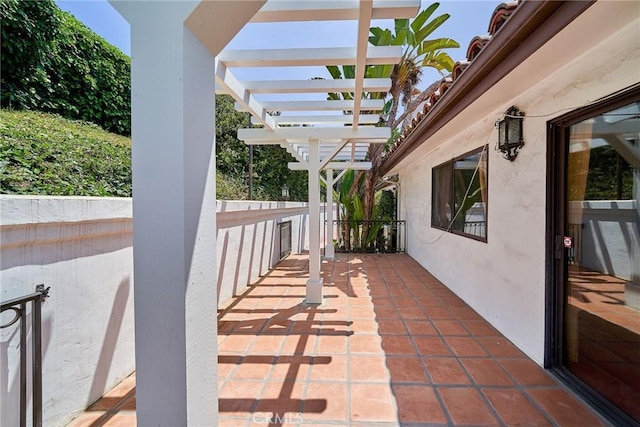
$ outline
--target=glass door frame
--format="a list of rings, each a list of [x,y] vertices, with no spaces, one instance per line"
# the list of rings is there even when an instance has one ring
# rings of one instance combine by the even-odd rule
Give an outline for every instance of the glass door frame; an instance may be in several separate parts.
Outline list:
[[[570,112],[552,120],[547,123],[547,187],[546,260],[545,355],[544,366],[581,397],[591,404],[602,415],[617,426],[639,426],[640,424],[623,412],[568,370],[565,366],[563,346],[564,340],[564,304],[566,296],[566,284],[568,277],[568,254],[562,243],[562,237],[567,234],[568,218],[568,208],[566,198],[568,145],[571,126],[585,120],[624,106],[640,99],[640,83],[609,96],[590,105]]]

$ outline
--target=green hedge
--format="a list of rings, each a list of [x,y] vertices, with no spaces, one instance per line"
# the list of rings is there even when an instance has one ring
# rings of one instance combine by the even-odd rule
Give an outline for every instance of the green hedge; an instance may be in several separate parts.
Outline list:
[[[2,69],[1,80],[1,103],[3,107],[36,110],[56,113],[68,118],[92,122],[109,131],[123,135],[130,135],[130,58],[96,34],[71,15],[59,9],[53,0],[25,1],[20,0],[2,0],[0,4],[1,32],[2,41],[1,54]]]

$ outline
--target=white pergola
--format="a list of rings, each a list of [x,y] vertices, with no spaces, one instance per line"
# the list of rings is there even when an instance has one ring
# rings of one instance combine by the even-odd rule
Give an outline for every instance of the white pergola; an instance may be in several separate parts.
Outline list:
[[[334,170],[367,169],[372,165],[364,161],[369,144],[387,142],[391,129],[375,127],[379,115],[368,113],[384,108],[381,100],[361,99],[362,92],[388,91],[391,80],[363,78],[366,64],[396,64],[402,55],[400,46],[374,47],[367,45],[371,19],[413,18],[419,10],[421,0],[329,0],[307,1],[279,0],[219,0],[167,1],[109,0],[131,25],[134,280],[138,425],[166,426],[187,425],[207,426],[217,424],[217,352],[216,293],[215,106],[214,92],[231,94],[239,110],[250,112],[255,128],[238,130],[238,138],[249,144],[276,144],[285,147],[294,159],[289,168],[309,171],[309,198],[310,250],[306,302],[322,303],[322,282],[320,274],[320,171],[325,169],[328,189],[335,185]],[[246,24],[263,23],[356,20],[357,34],[350,47],[250,50],[224,50],[228,43]],[[242,67],[301,67],[327,65],[355,65],[355,75],[353,79],[331,80],[314,79],[245,81],[237,77]],[[329,92],[354,92],[354,101],[310,100],[309,95]],[[333,246],[328,242],[326,256],[332,256]],[[277,97],[288,93],[289,101]],[[327,222],[333,224],[329,208]],[[330,207],[332,192],[327,192]]]
[[[381,117],[377,114],[362,114],[383,110],[383,99],[363,99],[364,92],[388,92],[391,82],[389,78],[365,78],[365,65],[397,64],[402,56],[401,46],[369,47],[368,38],[372,18],[408,18],[416,15],[420,3],[415,1],[322,1],[310,2],[270,1],[265,4],[250,22],[255,23],[295,21],[328,21],[357,20],[357,33],[354,47],[276,49],[264,50],[223,50],[216,59],[216,92],[230,94],[236,101],[236,110],[251,112],[252,123],[262,127],[238,130],[238,138],[249,144],[273,144],[283,146],[296,159],[288,166],[294,170],[307,170],[309,174],[309,222],[310,226],[309,275],[306,292],[306,303],[322,303],[322,292],[320,238],[320,170],[326,170],[327,203],[327,222],[325,256],[333,259],[333,211],[332,188],[341,175],[334,178],[333,170],[369,169],[371,164],[364,161],[370,143],[385,143],[390,136],[390,128],[375,126]],[[350,79],[327,79],[241,81],[235,74],[237,69],[248,67],[301,67],[327,65],[355,65],[355,76]],[[348,92],[354,94],[353,100],[307,100],[309,93]],[[281,94],[297,95],[288,100],[269,99],[268,95],[275,97]]]

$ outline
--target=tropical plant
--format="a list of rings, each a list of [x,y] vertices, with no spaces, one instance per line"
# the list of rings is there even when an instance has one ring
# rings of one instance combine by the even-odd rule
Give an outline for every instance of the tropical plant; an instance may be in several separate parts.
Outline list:
[[[362,97],[370,99],[387,99],[379,125],[392,128],[392,136],[389,142],[394,141],[400,134],[400,128],[405,119],[409,118],[418,106],[424,102],[432,93],[433,85],[423,91],[416,90],[424,67],[434,68],[440,73],[451,72],[454,62],[445,49],[459,48],[458,42],[449,38],[429,38],[437,29],[449,19],[449,13],[432,17],[440,3],[434,3],[418,14],[413,20],[405,19],[395,19],[393,30],[376,27],[370,28],[371,35],[368,42],[375,46],[403,46],[403,53],[400,61],[394,65],[381,65],[367,66],[365,70],[365,78],[391,77],[391,87],[388,93],[365,93]],[[346,194],[351,198],[357,197],[361,200],[364,225],[362,229],[362,239],[367,240],[370,234],[367,221],[374,219],[374,203],[375,187],[382,175],[382,162],[384,150],[391,144],[371,144],[366,159],[372,163],[371,170],[358,172],[351,182],[351,187]],[[355,74],[355,66],[326,66],[333,79],[353,78]],[[330,93],[327,99],[353,99],[353,93]],[[350,216],[348,208],[345,215]]]

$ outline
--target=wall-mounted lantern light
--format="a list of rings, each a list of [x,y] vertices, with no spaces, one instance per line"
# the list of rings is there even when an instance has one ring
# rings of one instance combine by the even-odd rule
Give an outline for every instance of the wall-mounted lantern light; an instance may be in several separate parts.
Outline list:
[[[505,113],[504,118],[495,124],[498,129],[498,141],[496,145],[496,151],[501,152],[504,158],[512,161],[517,157],[518,151],[524,145],[523,134],[523,118],[525,114],[512,105]]]
[[[283,200],[288,200],[289,196],[289,187],[286,185],[288,184],[284,184],[281,189],[281,192]]]

